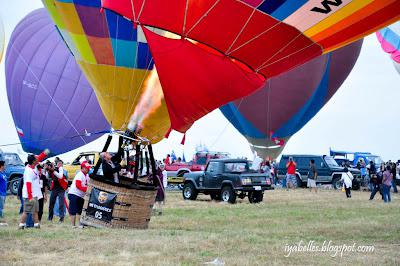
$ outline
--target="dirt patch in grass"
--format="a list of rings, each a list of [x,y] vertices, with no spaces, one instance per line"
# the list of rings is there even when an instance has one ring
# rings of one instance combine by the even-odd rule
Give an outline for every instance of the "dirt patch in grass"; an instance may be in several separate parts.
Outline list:
[[[287,191],[277,190],[266,192],[263,203],[254,205],[248,203],[246,198],[233,205],[209,200],[209,196],[200,196],[198,201],[183,201],[180,193],[172,192],[168,193],[163,216],[152,217],[149,230],[93,229],[95,228],[73,229],[67,222],[61,225],[44,221],[40,230],[29,229],[21,231],[17,231],[19,202],[15,197],[7,197],[5,213],[9,227],[0,227],[0,265],[35,265],[42,264],[73,265],[77,264],[88,265],[200,265],[218,258],[228,265],[305,265],[360,264],[399,265],[400,261],[398,254],[400,246],[400,197],[393,195],[392,204],[385,204],[380,200],[369,201],[369,192],[353,192],[352,199],[346,199],[344,193],[337,191],[321,191],[315,195],[306,190]],[[372,252],[345,252],[332,257],[332,252],[293,252],[287,257],[286,246],[311,243],[320,246],[330,241],[330,245],[371,245],[376,249]]]

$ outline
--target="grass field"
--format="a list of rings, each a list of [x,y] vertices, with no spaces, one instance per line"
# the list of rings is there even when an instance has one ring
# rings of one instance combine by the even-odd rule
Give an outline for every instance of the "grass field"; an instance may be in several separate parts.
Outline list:
[[[208,196],[202,196],[196,201],[183,201],[180,193],[169,192],[163,216],[152,217],[149,230],[87,229],[72,229],[69,223],[62,224],[43,222],[41,230],[29,229],[17,231],[18,218],[17,212],[19,204],[15,197],[7,197],[5,212],[9,226],[0,228],[0,265],[46,265],[50,264],[89,265],[200,265],[218,258],[227,265],[330,265],[334,264],[377,265],[400,265],[400,197],[392,194],[392,204],[384,204],[378,197],[373,201],[368,201],[369,193],[354,191],[352,199],[346,199],[343,192],[325,190],[315,194],[303,189],[289,192],[282,190],[266,192],[263,204],[252,205],[245,199],[233,205],[210,201]],[[292,252],[289,257],[286,245],[296,245],[301,241],[301,245],[307,246],[310,240],[315,245],[321,246],[331,241],[330,248],[334,245],[374,245],[374,252],[344,252],[342,256],[333,252]]]

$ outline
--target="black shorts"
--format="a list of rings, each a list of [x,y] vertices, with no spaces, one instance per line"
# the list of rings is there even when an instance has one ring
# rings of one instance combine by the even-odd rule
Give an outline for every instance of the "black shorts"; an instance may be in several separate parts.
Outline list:
[[[72,215],[81,215],[84,203],[84,198],[82,198],[76,195],[72,194],[68,194],[69,202],[69,214]]]

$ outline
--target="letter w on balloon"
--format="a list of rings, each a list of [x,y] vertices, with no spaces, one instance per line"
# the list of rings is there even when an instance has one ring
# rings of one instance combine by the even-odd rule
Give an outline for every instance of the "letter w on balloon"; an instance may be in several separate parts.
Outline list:
[[[320,13],[327,14],[331,12],[332,10],[331,5],[336,7],[342,5],[342,0],[325,0],[321,2],[321,3],[323,7],[315,7],[310,10],[316,12]]]

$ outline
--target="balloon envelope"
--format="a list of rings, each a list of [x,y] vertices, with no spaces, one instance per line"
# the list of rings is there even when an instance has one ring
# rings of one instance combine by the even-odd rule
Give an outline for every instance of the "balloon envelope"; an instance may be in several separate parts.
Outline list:
[[[9,42],[5,60],[6,80],[8,100],[12,114],[23,149],[27,152],[37,153],[46,148],[50,148],[52,156],[72,150],[98,138],[100,134],[89,136],[84,136],[85,132],[109,131],[110,127],[103,115],[93,90],[85,78],[47,13],[45,9],[39,9],[27,15],[16,27]]]
[[[241,98],[259,89],[265,80],[283,73],[316,57],[342,47],[399,19],[400,15],[399,0],[331,0],[267,0],[219,0],[176,0],[172,1],[158,0],[147,1],[139,0],[102,0],[103,7],[112,10],[138,24],[144,26],[143,30],[155,61],[170,115],[172,128],[183,132],[197,119],[216,108],[234,99]],[[177,34],[180,38],[169,38],[152,31],[153,27]]]
[[[394,63],[396,69],[400,74],[400,22],[397,22],[377,32],[377,37],[381,44],[383,50],[390,55]]]
[[[310,120],[315,116],[340,87],[351,71],[360,53],[362,41],[357,42],[326,55],[321,56],[307,63],[277,77],[270,79],[262,89],[246,97],[232,102],[220,108],[225,117],[246,137],[253,150],[257,151],[259,156],[276,158],[280,153],[291,136],[297,132]]]

